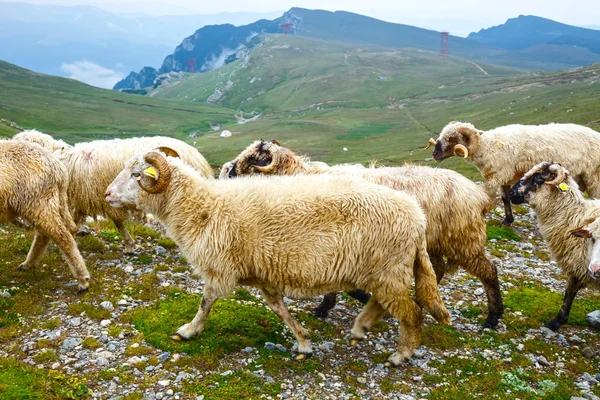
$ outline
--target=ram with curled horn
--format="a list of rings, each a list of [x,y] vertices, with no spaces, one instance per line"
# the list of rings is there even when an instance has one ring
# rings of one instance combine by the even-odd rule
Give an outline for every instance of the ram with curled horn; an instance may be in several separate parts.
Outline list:
[[[170,168],[163,153],[170,156],[178,158],[177,152],[167,147],[162,147],[154,151],[148,152],[144,157],[144,161],[151,165],[151,167],[146,168],[143,172],[137,179],[140,186],[143,190],[149,193],[154,194],[164,192],[169,185],[171,178],[171,173]]]
[[[514,124],[500,127],[484,132],[467,123],[453,121],[445,126],[437,139],[436,146],[432,154],[434,159],[439,162],[453,156],[461,156],[478,169],[485,181],[485,188],[489,195],[495,198],[499,191],[504,207],[505,215],[502,225],[510,225],[514,220],[509,197],[509,190],[525,173],[539,163],[548,160],[553,160],[568,169],[576,180],[582,183],[582,188],[592,198],[600,198],[600,175],[592,171],[600,171],[600,133],[584,126],[573,124],[523,125]]]

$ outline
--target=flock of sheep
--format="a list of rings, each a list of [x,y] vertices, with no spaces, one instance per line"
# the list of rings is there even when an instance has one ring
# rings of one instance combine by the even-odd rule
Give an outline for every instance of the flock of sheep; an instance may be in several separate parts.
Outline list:
[[[461,267],[481,280],[488,299],[488,315],[483,326],[495,329],[504,311],[496,267],[485,254],[486,232],[485,216],[493,206],[492,197],[499,187],[506,210],[505,225],[513,222],[510,204],[528,202],[537,214],[540,230],[559,266],[570,276],[561,312],[546,325],[554,331],[566,322],[577,291],[588,284],[600,285],[600,210],[600,200],[585,199],[582,190],[592,197],[600,196],[600,133],[571,123],[534,126],[511,125],[484,132],[467,123],[450,122],[428,146],[435,145],[433,156],[437,161],[459,154],[478,168],[485,179],[485,189],[452,170],[411,165],[396,167],[331,166],[302,157],[274,141],[256,141],[223,167],[217,181],[202,154],[182,141],[165,137],[152,137],[96,141],[72,146],[37,131],[25,131],[0,142],[0,222],[23,220],[35,227],[35,237],[27,257],[19,268],[36,268],[51,239],[55,241],[82,290],[88,289],[90,276],[72,235],[86,216],[111,218],[124,238],[126,252],[135,252],[135,242],[123,224],[130,215],[152,214],[161,223],[205,284],[200,307],[193,321],[180,327],[171,338],[184,341],[200,334],[214,301],[232,293],[238,284],[259,288],[267,305],[287,324],[298,343],[296,359],[301,360],[313,354],[308,333],[286,308],[282,296],[309,297],[326,294],[314,313],[324,317],[335,304],[337,291],[343,290],[366,304],[353,323],[351,343],[356,344],[387,310],[399,321],[399,345],[386,364],[396,366],[409,359],[419,343],[423,307],[441,324],[451,323],[437,287],[445,273]],[[409,294],[414,280],[414,298]]]

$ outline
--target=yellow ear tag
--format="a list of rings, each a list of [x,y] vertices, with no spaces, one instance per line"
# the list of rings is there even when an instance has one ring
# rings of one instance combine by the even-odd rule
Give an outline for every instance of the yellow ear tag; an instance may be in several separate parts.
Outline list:
[[[156,180],[158,175],[158,174],[155,168],[153,167],[149,167],[143,171],[144,174]]]
[[[568,185],[565,183],[563,182],[558,185],[559,190],[564,193],[565,191],[566,193],[569,189]]]

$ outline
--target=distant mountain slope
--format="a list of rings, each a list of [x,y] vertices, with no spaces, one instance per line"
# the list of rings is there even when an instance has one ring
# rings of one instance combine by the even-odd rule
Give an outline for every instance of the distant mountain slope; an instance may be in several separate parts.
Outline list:
[[[486,29],[483,29],[476,33],[471,33],[467,38],[485,44],[509,50],[522,50],[537,45],[561,45],[578,47],[586,49],[593,53],[600,53],[600,31],[572,26],[540,17],[520,15],[519,17],[508,19],[506,23]]]
[[[92,87],[74,80],[40,74],[0,61],[0,132],[9,133],[15,130],[6,128],[13,122],[24,128],[35,128],[54,133],[60,133],[60,137],[70,141],[112,137],[122,137],[152,135],[163,135],[185,137],[189,134],[210,131],[211,124],[221,124],[234,121],[233,111],[219,106],[190,104],[138,96]]]
[[[250,112],[272,112],[310,108],[350,107],[354,108],[391,107],[401,106],[395,101],[400,98],[425,99],[431,96],[444,96],[461,95],[477,86],[488,85],[491,91],[497,81],[504,81],[506,76],[519,75],[519,71],[512,69],[483,64],[479,65],[457,57],[441,58],[437,52],[417,49],[395,50],[362,45],[353,45],[289,35],[267,35],[248,57],[204,74],[185,74],[174,80],[167,80],[155,89],[150,89],[150,96],[169,98],[185,101],[215,103]]]
[[[135,15],[114,14],[91,6],[46,6],[21,3],[0,2],[0,59],[43,73],[76,78],[98,86],[112,79],[109,88],[131,70],[138,70],[145,65],[156,65],[185,37],[204,25],[228,23],[249,23],[261,17],[259,13],[225,13],[214,15],[197,15],[154,17],[142,14],[143,8]],[[83,61],[89,62],[84,65],[76,64]],[[100,75],[106,79],[94,79]]]
[[[272,21],[265,20],[244,26],[234,27],[228,25],[203,27],[187,38],[177,47],[174,53],[166,57],[160,68],[156,69],[154,77],[171,72],[189,71],[188,62],[195,62],[195,72],[210,71],[225,60],[229,61],[246,55],[247,47],[242,39],[250,33],[282,33],[282,24],[288,24],[291,33],[297,36],[338,42],[347,44],[382,47],[396,49],[416,48],[438,52],[440,47],[440,32],[407,25],[391,23],[358,14],[342,11],[335,12],[297,8],[292,8],[281,17]],[[544,46],[534,48],[528,45],[522,48],[505,49],[469,38],[465,39],[451,35],[449,39],[449,51],[451,55],[482,62],[508,66],[526,70],[544,70],[563,69],[587,65],[600,61],[600,55],[594,52],[600,44],[596,42],[593,35],[583,36],[574,34],[581,31],[595,31],[558,24],[570,28],[573,35],[554,36],[542,44],[532,41],[533,45]],[[148,82],[149,70],[145,69],[142,74],[132,72],[127,78],[116,85],[115,89],[138,89]],[[232,55],[238,49],[244,50],[242,54]],[[586,47],[582,46],[584,37],[587,42]],[[219,61],[216,65],[213,61]]]

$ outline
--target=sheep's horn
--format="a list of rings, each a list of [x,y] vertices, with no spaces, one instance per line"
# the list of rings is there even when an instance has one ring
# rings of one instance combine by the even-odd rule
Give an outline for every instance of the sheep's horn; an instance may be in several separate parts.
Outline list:
[[[270,140],[270,142],[279,146],[281,146],[280,142],[278,140],[274,139]]]
[[[253,165],[252,166],[253,169],[259,172],[264,174],[268,174],[272,172],[274,170],[275,166],[275,160],[276,159],[272,158],[271,163],[265,166]]]
[[[163,146],[162,146],[155,149],[162,152],[167,156],[178,158],[180,158],[179,154],[176,151],[169,147]]]
[[[565,180],[566,176],[565,170],[562,168],[561,168],[556,171],[557,177],[551,181],[544,182],[548,185],[552,185],[554,186],[559,184]]]
[[[468,150],[465,146],[461,144],[458,144],[454,146],[454,152],[458,155],[460,155],[459,152],[462,153],[462,157],[466,159],[467,158],[469,154]]]
[[[151,151],[144,155],[144,161],[153,166],[158,172],[158,177],[155,179],[144,174],[138,178],[138,183],[143,190],[149,193],[154,194],[160,193],[165,191],[169,184],[171,179],[171,171],[164,155],[161,153],[155,151]]]
[[[428,150],[433,144],[435,146],[436,145],[436,141],[432,138],[430,138],[428,142],[428,144],[424,149],[424,150]]]

